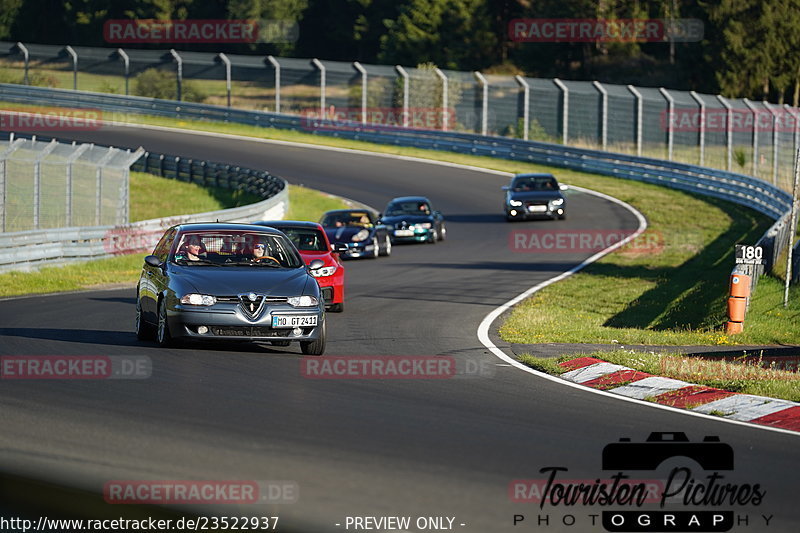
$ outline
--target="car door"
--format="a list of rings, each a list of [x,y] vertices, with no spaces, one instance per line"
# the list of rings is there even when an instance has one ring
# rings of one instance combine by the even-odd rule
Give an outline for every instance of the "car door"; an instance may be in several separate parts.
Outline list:
[[[167,270],[166,264],[177,230],[173,228],[166,232],[154,249],[153,253],[162,263],[163,267],[155,267],[145,263],[143,267],[143,273],[142,280],[140,284],[140,295],[142,310],[145,315],[148,322],[154,323],[157,319],[157,300],[159,292],[165,287],[167,282],[166,275]]]

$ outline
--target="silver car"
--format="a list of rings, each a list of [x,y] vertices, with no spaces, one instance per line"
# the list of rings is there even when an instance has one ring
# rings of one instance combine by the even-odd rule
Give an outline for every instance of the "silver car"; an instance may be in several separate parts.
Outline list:
[[[151,255],[146,257],[137,289],[136,310],[136,334],[141,339],[155,339],[163,347],[183,339],[268,341],[274,345],[287,346],[292,342],[299,342],[303,354],[322,355],[325,349],[326,333],[324,304],[318,283],[309,271],[323,267],[323,261],[313,261],[307,267],[295,247],[284,234],[271,228],[245,224],[204,223],[176,225],[165,232]]]

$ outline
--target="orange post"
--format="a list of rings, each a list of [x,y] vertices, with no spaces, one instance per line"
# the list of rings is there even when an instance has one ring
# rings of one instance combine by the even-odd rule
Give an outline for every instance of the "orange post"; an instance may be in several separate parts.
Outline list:
[[[730,280],[730,297],[745,298],[750,297],[750,292],[751,280],[750,276],[743,274],[732,274]]]

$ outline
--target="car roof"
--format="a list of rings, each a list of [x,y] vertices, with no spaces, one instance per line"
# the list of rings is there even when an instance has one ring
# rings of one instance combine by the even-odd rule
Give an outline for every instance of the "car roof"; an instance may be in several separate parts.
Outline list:
[[[389,203],[398,202],[406,202],[404,201],[413,202],[425,202],[430,203],[429,199],[423,196],[406,196],[402,197],[396,197],[389,201]]]
[[[554,178],[556,177],[552,174],[548,173],[521,173],[523,174],[518,174],[513,177],[512,179],[520,178],[525,177],[545,177]]]
[[[264,221],[254,222],[253,225],[272,227],[277,229],[282,228],[297,228],[322,230],[322,228],[318,223],[307,221],[283,220],[277,221]]]
[[[277,230],[272,230],[268,227],[252,224],[230,223],[217,223],[206,222],[202,223],[187,223],[174,226],[179,232],[196,231],[219,231],[223,230],[234,231],[256,231],[278,235],[283,235]]]
[[[364,212],[375,213],[374,209],[368,208],[353,208],[349,209],[343,209],[331,210],[324,212],[323,216],[330,214],[346,213],[353,212]]]

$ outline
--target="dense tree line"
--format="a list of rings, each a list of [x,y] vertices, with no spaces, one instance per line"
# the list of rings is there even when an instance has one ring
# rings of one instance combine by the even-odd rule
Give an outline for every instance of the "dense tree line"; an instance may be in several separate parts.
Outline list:
[[[251,53],[405,65],[432,63],[443,68],[501,73],[524,73],[531,76],[592,80],[694,90],[796,103],[800,94],[800,0],[489,0],[114,0],[0,0],[0,39],[38,43],[103,46],[103,23],[109,19],[281,19],[299,24],[299,39],[289,43],[179,45],[181,49]],[[699,42],[575,42],[545,43],[513,42],[508,35],[508,21],[519,18],[580,19],[655,19],[690,18],[702,21],[704,34]],[[132,46],[163,48],[164,44]]]

